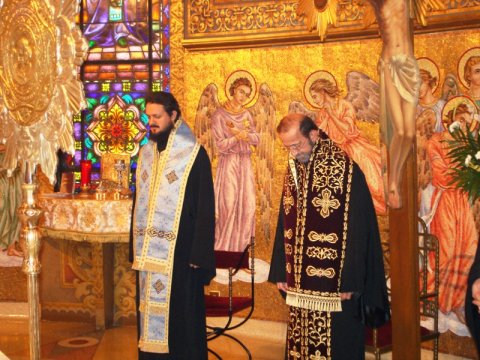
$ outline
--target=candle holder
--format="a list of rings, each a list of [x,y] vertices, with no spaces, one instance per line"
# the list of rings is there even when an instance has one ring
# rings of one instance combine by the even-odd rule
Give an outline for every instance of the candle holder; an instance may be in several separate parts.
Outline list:
[[[103,180],[99,182],[99,184],[95,190],[95,196],[96,200],[106,200],[106,194],[107,190],[104,184],[104,182]]]
[[[38,187],[35,174],[36,168],[33,164],[33,170],[30,163],[26,160],[24,182],[22,185],[22,203],[17,210],[17,214],[20,220],[22,225],[20,233],[20,244],[24,257],[22,270],[27,275],[28,281],[29,324],[30,342],[30,359],[36,360],[40,359],[40,321],[41,317],[38,274],[39,275],[41,268],[39,254],[41,246],[41,236],[38,227],[38,222],[43,210],[36,204],[36,194]]]
[[[90,184],[86,183],[80,185],[80,193],[77,195],[80,197],[88,197],[90,195],[89,192],[91,187]]]
[[[113,193],[113,200],[119,200],[121,199],[121,195],[119,190],[115,190]]]

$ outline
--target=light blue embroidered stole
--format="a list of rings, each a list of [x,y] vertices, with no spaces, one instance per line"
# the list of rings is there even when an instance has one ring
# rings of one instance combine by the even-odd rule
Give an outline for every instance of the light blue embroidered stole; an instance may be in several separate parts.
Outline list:
[[[140,322],[140,334],[139,347],[143,352],[168,353],[168,328],[172,273],[173,269],[175,247],[188,177],[200,147],[192,131],[183,120],[179,119],[172,130],[165,150],[160,155],[155,142],[149,141],[141,150],[138,163],[136,186],[136,203],[133,223],[134,245],[134,258],[133,269],[139,270]]]

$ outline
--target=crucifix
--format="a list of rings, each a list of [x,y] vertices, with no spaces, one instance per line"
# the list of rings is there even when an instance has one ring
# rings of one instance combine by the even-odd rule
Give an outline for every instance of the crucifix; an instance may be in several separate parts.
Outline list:
[[[413,51],[412,17],[416,17],[419,24],[426,25],[426,9],[439,9],[442,5],[439,0],[369,0],[364,13],[365,28],[377,21],[382,42],[382,49],[378,63],[381,105],[380,109],[380,129],[382,145],[382,160],[384,172],[384,188],[389,209],[389,225],[390,271],[392,291],[393,359],[420,359],[419,306],[418,281],[418,255],[416,170],[415,151],[415,112],[418,100],[418,94],[421,81],[418,67]],[[307,15],[307,25],[310,30],[317,28],[321,41],[325,38],[328,26],[337,26],[337,0],[299,0],[298,13]]]

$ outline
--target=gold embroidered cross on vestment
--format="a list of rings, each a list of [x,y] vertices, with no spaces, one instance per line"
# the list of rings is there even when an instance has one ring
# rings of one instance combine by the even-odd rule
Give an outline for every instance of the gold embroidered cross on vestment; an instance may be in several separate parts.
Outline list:
[[[323,218],[327,218],[330,214],[331,213],[331,209],[336,209],[340,206],[340,202],[336,199],[332,197],[332,192],[328,189],[323,189],[321,193],[321,198],[317,197],[316,197],[312,200],[312,204],[316,207],[320,214]]]

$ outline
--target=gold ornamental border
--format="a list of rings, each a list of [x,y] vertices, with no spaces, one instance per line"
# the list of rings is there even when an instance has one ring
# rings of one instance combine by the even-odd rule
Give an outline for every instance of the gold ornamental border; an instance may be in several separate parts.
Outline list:
[[[41,236],[45,238],[49,238],[57,240],[66,240],[79,242],[102,243],[128,243],[130,234],[128,233],[105,233],[83,232],[63,230],[54,229],[46,227],[41,227],[39,228]]]
[[[316,31],[310,32],[307,28],[305,17],[296,15],[299,0],[254,0],[241,2],[226,0],[183,0],[184,8],[184,38],[181,45],[190,50],[208,50],[242,48],[292,44],[319,43],[320,39]],[[479,28],[480,8],[480,0],[458,2],[444,2],[445,8],[434,12],[428,12],[426,18],[428,24],[425,28],[415,23],[415,34],[453,30]],[[363,20],[366,9],[370,6],[367,0],[338,0],[337,16],[338,20],[338,27],[328,27],[325,41],[328,42],[374,38],[379,36],[377,23],[365,28]]]

